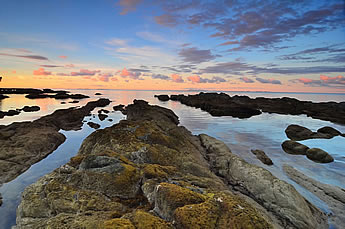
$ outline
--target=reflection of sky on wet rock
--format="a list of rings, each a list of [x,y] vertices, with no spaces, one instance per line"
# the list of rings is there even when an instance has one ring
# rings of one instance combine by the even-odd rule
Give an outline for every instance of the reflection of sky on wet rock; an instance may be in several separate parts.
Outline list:
[[[42,109],[38,112],[21,113],[21,115],[0,119],[0,125],[8,124],[14,121],[29,121],[51,113],[56,109],[59,109],[84,105],[99,98],[108,98],[113,102],[105,108],[97,108],[91,112],[94,116],[88,116],[83,120],[95,122],[101,125],[100,129],[110,126],[125,118],[120,111],[113,111],[113,106],[121,104],[127,105],[135,99],[143,99],[154,105],[159,105],[171,109],[179,116],[180,124],[188,129],[194,134],[206,133],[223,141],[228,145],[232,152],[238,155],[248,162],[266,168],[276,176],[294,185],[298,191],[310,201],[328,213],[327,206],[315,196],[288,178],[282,170],[284,164],[290,165],[307,175],[321,182],[339,186],[345,189],[345,179],[343,175],[345,170],[345,138],[337,137],[330,139],[317,139],[300,141],[309,147],[317,147],[325,150],[335,158],[335,162],[326,164],[318,164],[301,155],[291,155],[284,152],[281,147],[282,142],[288,139],[284,131],[288,125],[293,124],[304,126],[314,131],[324,126],[332,126],[345,134],[345,126],[310,118],[305,115],[296,116],[264,113],[247,119],[241,119],[230,117],[213,117],[204,111],[183,105],[175,101],[162,102],[152,96],[156,94],[189,94],[185,92],[173,91],[132,91],[110,90],[71,90],[71,93],[87,94],[91,98],[80,100],[79,104],[69,104],[67,99],[65,104],[60,103],[65,100],[45,99],[39,99],[33,100],[27,99],[22,95],[10,95],[10,99],[2,100],[0,104],[2,110],[21,108],[27,105],[39,105]],[[16,207],[20,200],[20,194],[26,186],[34,182],[39,178],[65,163],[76,154],[84,138],[94,131],[85,121],[82,130],[63,132],[68,139],[59,148],[46,158],[34,165],[27,171],[12,181],[0,187],[4,203],[0,210],[0,229],[6,225],[15,223],[15,213]],[[247,93],[251,97],[261,96],[268,97],[278,97],[285,96],[296,97],[300,99],[310,100],[316,94],[291,94],[283,95],[275,93]],[[253,149],[261,149],[272,159],[274,165],[268,166],[262,163],[249,151]],[[105,109],[109,111],[108,116],[104,121],[99,121],[98,114],[99,109]],[[332,96],[328,94],[319,96],[325,99],[339,101],[343,98],[338,95]],[[103,95],[94,95],[100,91]]]

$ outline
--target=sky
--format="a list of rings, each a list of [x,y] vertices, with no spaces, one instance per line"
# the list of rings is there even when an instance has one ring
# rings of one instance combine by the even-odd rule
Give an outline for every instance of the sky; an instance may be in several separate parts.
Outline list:
[[[81,88],[102,89],[182,90],[255,91],[345,93],[345,0],[279,0],[171,0],[167,1],[155,0],[19,0],[0,0],[0,73],[2,77],[0,87],[21,87],[77,89]]]

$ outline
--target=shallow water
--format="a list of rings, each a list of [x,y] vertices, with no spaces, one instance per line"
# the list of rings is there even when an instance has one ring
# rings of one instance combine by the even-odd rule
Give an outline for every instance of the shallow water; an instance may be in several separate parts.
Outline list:
[[[88,94],[92,98],[82,100],[77,104],[61,104],[61,100],[49,99],[28,100],[22,95],[11,95],[11,97],[0,102],[1,110],[20,108],[26,105],[38,105],[42,108],[39,112],[23,113],[17,116],[9,117],[0,120],[0,124],[7,124],[17,121],[29,121],[50,113],[57,109],[83,105],[92,100],[103,97],[114,101],[105,109],[112,111],[109,116],[105,121],[100,121],[96,115],[98,109],[93,111],[94,116],[86,117],[86,121],[92,121],[100,124],[102,128],[113,125],[125,117],[120,113],[111,110],[113,105],[132,103],[133,99],[144,99],[154,104],[172,109],[180,118],[180,122],[194,134],[206,133],[225,142],[234,153],[244,158],[247,162],[261,166],[269,170],[276,176],[294,185],[298,191],[313,203],[324,211],[329,212],[328,207],[318,198],[289,179],[282,170],[282,164],[289,164],[305,174],[321,182],[339,186],[345,189],[345,179],[343,175],[345,170],[345,137],[336,137],[332,139],[314,139],[301,142],[307,146],[321,148],[328,152],[335,158],[335,162],[327,164],[319,164],[309,160],[304,156],[286,154],[281,148],[281,143],[287,139],[284,130],[289,124],[298,124],[314,130],[324,126],[331,126],[344,133],[345,126],[310,118],[303,115],[298,116],[271,114],[266,113],[246,119],[241,119],[229,117],[213,117],[206,112],[186,106],[174,101],[162,102],[152,96],[156,94],[193,94],[198,92],[158,91],[130,91],[108,90],[70,90],[74,93]],[[12,181],[3,185],[0,189],[4,202],[0,209],[0,228],[8,228],[15,223],[15,210],[20,201],[20,195],[25,187],[56,168],[66,163],[70,158],[76,154],[84,138],[94,131],[85,123],[81,131],[61,131],[68,138],[59,148],[46,158],[34,165],[27,171]],[[321,101],[345,101],[345,94],[302,94],[290,93],[286,94],[270,93],[244,93],[228,93],[232,95],[247,95],[251,97],[281,97],[285,96],[292,97],[302,100]],[[273,167],[264,165],[250,152],[251,148],[264,150],[274,163]],[[102,96],[94,96],[95,92],[102,92]],[[108,119],[113,119],[112,123]]]

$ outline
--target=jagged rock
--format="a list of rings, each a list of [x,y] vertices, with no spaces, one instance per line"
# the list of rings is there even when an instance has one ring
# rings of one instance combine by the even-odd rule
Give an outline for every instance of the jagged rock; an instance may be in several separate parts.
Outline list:
[[[157,95],[153,96],[156,97],[161,101],[168,101],[170,99],[168,95]]]
[[[282,143],[282,147],[285,152],[289,154],[300,155],[306,155],[309,148],[309,147],[306,146],[302,144],[292,140],[287,140]]]
[[[327,223],[326,216],[318,209],[300,195],[293,186],[275,177],[268,171],[260,167],[248,163],[232,153],[226,145],[222,142],[204,134],[199,135],[203,145],[207,148],[207,156],[214,171],[224,178],[235,189],[250,196],[267,209],[272,212],[285,222],[285,226],[300,228],[327,228]]]
[[[40,109],[40,107],[38,106],[25,106],[21,109],[25,112],[33,112],[41,110]]]
[[[81,128],[83,124],[83,120],[85,116],[89,115],[92,110],[97,107],[103,107],[109,104],[111,100],[105,99],[99,99],[99,100],[87,103],[84,107],[64,109],[57,110],[51,114],[40,118],[32,122],[17,122],[6,126],[0,125],[0,184],[10,181],[28,169],[33,164],[44,158],[56,149],[61,144],[65,141],[65,136],[59,132],[60,129],[65,130],[77,130]]]
[[[87,122],[87,123],[91,128],[96,129],[100,128],[100,125],[96,123],[92,122]]]
[[[329,163],[334,161],[333,157],[323,150],[318,148],[312,148],[307,150],[306,154],[308,158],[316,162],[323,163]]]
[[[44,227],[59,228],[64,227],[65,223],[74,228],[219,228],[275,228],[288,227],[311,228],[327,228],[325,217],[320,211],[308,202],[290,185],[274,177],[266,170],[249,164],[227,152],[216,153],[210,149],[218,150],[221,142],[205,142],[206,137],[193,136],[186,128],[178,125],[178,117],[170,110],[161,107],[148,105],[145,101],[135,99],[134,104],[126,106],[127,120],[121,120],[117,125],[93,132],[84,140],[77,155],[71,159],[69,163],[55,170],[27,188],[23,193],[22,201],[18,208],[16,229]],[[234,194],[227,184],[235,181],[247,190],[248,196]],[[229,176],[224,177],[224,172],[229,170],[234,177],[230,181]],[[237,165],[232,165],[232,160]],[[259,202],[264,207],[259,207]]]
[[[98,116],[98,117],[100,121],[104,121],[108,116],[109,115],[99,113]]]
[[[322,183],[311,178],[298,171],[292,167],[288,165],[284,165],[283,168],[285,172],[291,179],[311,192],[318,197],[328,205],[333,214],[331,214],[329,220],[335,227],[340,228],[345,228],[345,190],[338,187],[327,184]]]
[[[263,163],[267,165],[273,165],[273,163],[271,159],[266,155],[264,151],[256,149],[257,150],[251,150],[252,153]]]

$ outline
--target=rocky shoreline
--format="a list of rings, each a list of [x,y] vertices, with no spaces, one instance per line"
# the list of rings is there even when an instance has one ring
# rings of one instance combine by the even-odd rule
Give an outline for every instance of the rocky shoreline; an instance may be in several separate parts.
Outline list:
[[[84,117],[89,115],[91,111],[97,107],[102,107],[107,106],[111,101],[107,99],[100,99],[96,101],[89,102],[84,106],[80,108],[73,108],[57,110],[53,113],[31,122],[23,122],[13,123],[6,126],[0,124],[0,184],[10,181],[28,169],[33,164],[41,160],[51,153],[60,145],[65,141],[65,136],[58,131],[61,130],[75,130],[80,129]]]
[[[304,114],[313,118],[341,124],[345,124],[345,102],[324,102],[316,103],[309,101],[300,101],[296,99],[284,97],[285,98],[268,98],[260,97],[253,99],[246,96],[230,96],[224,93],[204,93],[202,92],[195,95],[185,95],[181,94],[168,96],[169,95],[160,95],[154,96],[163,101],[167,101],[169,100],[178,101],[185,105],[201,109],[208,112],[213,116],[230,116],[240,118],[248,118],[262,113],[263,112],[283,114],[298,115]]]
[[[204,134],[195,136],[182,126],[178,126],[179,122],[178,117],[169,109],[151,105],[141,100],[135,100],[133,104],[123,108],[123,113],[127,115],[127,120],[123,120],[111,127],[95,131],[84,140],[77,155],[71,159],[69,163],[53,171],[25,189],[17,214],[16,228],[63,228],[67,226],[74,228],[243,228],[328,228],[327,216],[301,196],[293,186],[277,178],[265,169],[248,163],[234,154],[223,142]]]

